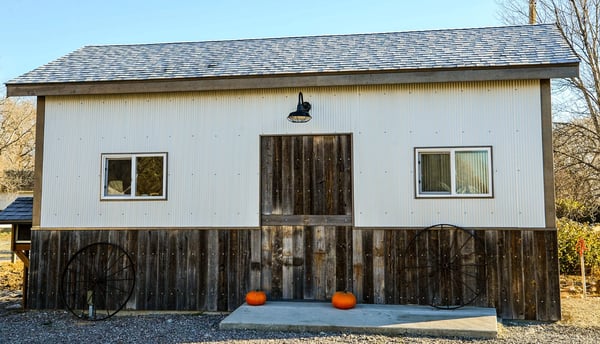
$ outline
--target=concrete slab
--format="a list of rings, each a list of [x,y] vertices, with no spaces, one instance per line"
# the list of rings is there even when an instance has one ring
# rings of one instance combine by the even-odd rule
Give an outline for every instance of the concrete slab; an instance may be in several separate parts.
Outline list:
[[[220,323],[220,329],[243,329],[289,331],[330,331],[386,334],[390,335],[401,334],[415,334],[435,336],[460,336],[478,338],[493,338],[497,336],[497,321],[496,310],[492,308],[466,307],[455,310],[442,310],[427,306],[358,304],[355,308],[348,310],[340,310],[333,307],[330,303],[318,302],[290,302],[279,301],[269,302],[262,306],[250,306],[246,304],[239,307]]]

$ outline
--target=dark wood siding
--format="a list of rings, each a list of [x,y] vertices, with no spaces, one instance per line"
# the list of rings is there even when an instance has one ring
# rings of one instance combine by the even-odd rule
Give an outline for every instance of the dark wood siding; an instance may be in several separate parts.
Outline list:
[[[62,272],[71,256],[86,245],[99,242],[109,242],[121,246],[131,257],[134,263],[136,272],[135,292],[125,308],[143,310],[196,310],[219,311],[233,310],[243,303],[245,294],[249,289],[251,230],[207,230],[174,229],[170,230],[92,230],[70,231],[33,231],[31,258],[34,267],[30,272],[30,286],[34,288],[29,293],[28,306],[35,309],[64,308],[58,291]]]
[[[405,252],[417,231],[401,229],[353,229],[349,227],[309,226],[266,226],[261,229],[209,229],[130,230],[32,231],[32,243],[28,306],[36,309],[63,308],[59,293],[60,275],[70,257],[82,247],[95,242],[110,242],[122,246],[130,255],[136,267],[136,282],[134,294],[126,308],[141,310],[179,310],[230,311],[241,305],[248,290],[263,287],[271,300],[290,299],[328,300],[335,290],[352,290],[362,303],[417,304],[431,297],[432,289],[419,284],[418,278],[406,273],[404,268],[411,258]],[[487,264],[485,283],[481,296],[473,305],[495,307],[502,318],[513,319],[560,320],[560,306],[557,240],[556,231],[489,230],[476,230],[477,235],[485,240],[485,253]],[[444,245],[444,240],[439,240],[437,245]]]
[[[352,290],[352,178],[351,135],[305,135],[300,136],[265,136],[261,138],[261,206],[263,274],[261,287],[266,290],[270,299],[291,299],[328,300],[336,290]]]
[[[279,221],[289,220],[288,225],[307,225],[303,222],[297,223],[298,219],[312,221],[323,221],[344,218],[351,220],[343,225],[351,225],[352,205],[352,178],[351,135],[337,135],[315,136],[308,135],[304,136],[266,136],[261,138],[261,211],[263,223],[268,222],[272,215],[276,215]],[[309,217],[301,217],[291,215],[313,215]]]
[[[336,290],[352,290],[352,277],[351,273],[352,257],[351,227],[305,226],[265,226],[262,230],[263,260],[262,264],[263,275],[261,288],[265,289],[271,300],[284,299],[329,300]]]

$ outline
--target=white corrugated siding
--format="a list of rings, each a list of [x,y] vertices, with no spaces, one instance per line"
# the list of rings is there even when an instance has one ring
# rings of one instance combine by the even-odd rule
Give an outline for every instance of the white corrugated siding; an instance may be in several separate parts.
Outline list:
[[[450,223],[464,226],[505,227],[544,227],[544,196],[542,166],[541,116],[539,82],[519,82],[433,85],[427,84],[380,88],[377,97],[361,97],[360,109],[372,116],[360,116],[354,141],[355,177],[354,191],[355,201],[355,221],[357,226],[425,226],[437,223]],[[414,147],[439,147],[444,146],[492,146],[494,199],[415,199]]]
[[[498,82],[319,88],[137,95],[75,97],[46,97],[42,227],[129,227],[198,226],[242,227],[259,225],[259,135],[345,133],[353,133],[355,225],[360,226],[422,226],[442,222],[467,226],[544,227],[539,82],[520,81],[516,82]],[[495,197],[491,199],[414,199],[414,147],[459,146],[481,145],[493,147]],[[168,152],[168,201],[101,201],[100,153],[126,153],[131,152]],[[299,90],[311,104],[313,120],[306,124],[292,124],[285,119],[288,112],[295,111]]]

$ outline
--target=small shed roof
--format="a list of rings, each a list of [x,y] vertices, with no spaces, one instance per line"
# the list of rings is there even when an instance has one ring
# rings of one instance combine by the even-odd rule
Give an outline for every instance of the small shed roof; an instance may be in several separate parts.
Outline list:
[[[567,77],[577,75],[578,59],[554,24],[536,25],[363,34],[194,42],[126,45],[98,45],[86,46],[6,83],[9,95],[27,95],[153,92],[168,90],[182,91],[190,90],[279,87],[416,82]],[[442,73],[431,76],[431,72],[442,72],[462,70],[463,76]],[[519,73],[506,73],[517,68]],[[171,81],[189,82],[175,84]]]
[[[2,211],[0,211],[0,224],[32,223],[33,197],[17,197],[13,202]]]

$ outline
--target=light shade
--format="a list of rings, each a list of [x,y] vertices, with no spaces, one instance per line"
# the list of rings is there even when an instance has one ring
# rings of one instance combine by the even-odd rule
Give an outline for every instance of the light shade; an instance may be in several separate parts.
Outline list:
[[[310,103],[303,101],[303,96],[300,91],[298,103],[296,111],[290,113],[287,118],[290,122],[297,123],[305,123],[311,120],[312,117],[310,116],[309,111],[311,107]]]

